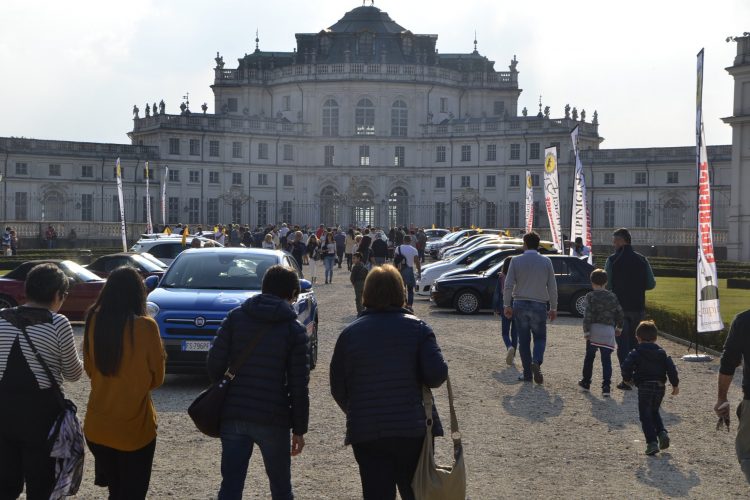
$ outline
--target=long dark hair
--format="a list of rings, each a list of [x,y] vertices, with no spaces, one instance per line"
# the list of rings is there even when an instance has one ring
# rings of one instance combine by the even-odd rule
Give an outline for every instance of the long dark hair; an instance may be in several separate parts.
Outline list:
[[[123,339],[126,326],[129,330],[131,346],[134,339],[134,321],[136,316],[146,316],[146,291],[142,277],[135,269],[128,267],[122,267],[113,271],[109,276],[105,285],[96,301],[89,310],[86,317],[84,341],[84,351],[89,352],[90,336],[89,327],[92,319],[96,314],[96,321],[93,333],[94,349],[93,357],[96,368],[105,376],[113,376],[118,373],[123,353]]]

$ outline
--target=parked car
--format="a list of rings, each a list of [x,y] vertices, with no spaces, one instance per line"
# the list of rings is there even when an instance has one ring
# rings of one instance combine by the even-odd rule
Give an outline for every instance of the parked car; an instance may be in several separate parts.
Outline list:
[[[502,247],[499,245],[493,245],[489,244],[485,246],[478,246],[451,260],[444,260],[423,268],[418,280],[416,288],[417,294],[428,296],[430,293],[430,287],[434,281],[440,277],[443,273],[468,266],[479,259]]]
[[[486,255],[468,266],[443,273],[439,278],[444,278],[461,274],[471,274],[476,275],[481,274],[500,263],[507,257],[523,253],[523,249],[519,247],[515,248],[508,248],[504,245],[500,245],[498,249]]]
[[[466,239],[462,244],[442,249],[439,253],[441,254],[441,259],[445,259],[457,255],[461,254],[476,247],[489,244],[500,244],[504,242],[501,239],[494,235],[476,235]]]
[[[424,231],[428,242],[438,240],[451,232],[447,229],[425,229]]]
[[[435,306],[442,308],[454,308],[462,314],[474,314],[483,309],[491,309],[493,296],[498,280],[498,274],[502,266],[501,262],[480,275],[460,274],[437,279],[432,285],[430,299]],[[554,268],[558,290],[558,311],[566,311],[576,316],[582,316],[584,311],[584,297],[591,290],[590,275],[594,268],[585,261],[576,257],[561,255],[549,255]]]
[[[450,233],[438,240],[430,241],[426,244],[426,253],[429,253],[433,258],[437,258],[438,251],[443,247],[477,233],[477,230],[462,230]]]
[[[53,264],[60,268],[71,281],[69,292],[59,312],[73,321],[83,320],[89,307],[95,302],[106,281],[75,262],[67,260],[36,260],[24,262],[1,278],[0,279],[0,309],[17,306],[26,302],[25,289],[25,280],[30,270],[37,265],[47,263]]]
[[[184,250],[191,247],[189,246],[194,238],[198,238],[203,242],[211,241],[212,245],[222,248],[222,245],[208,237],[191,235],[187,236],[185,245],[182,244],[182,236],[175,234],[169,235],[156,234],[144,236],[140,239],[131,247],[130,251],[137,253],[149,253],[163,262],[168,265]]]
[[[147,288],[152,289],[148,296],[147,308],[149,313],[157,322],[167,355],[167,372],[172,373],[205,372],[206,355],[216,335],[219,326],[230,310],[241,305],[246,299],[261,292],[262,280],[266,270],[276,264],[286,265],[301,275],[294,258],[285,251],[233,247],[229,248],[214,248],[190,249],[179,254],[161,279],[153,276],[146,279]],[[305,326],[309,337],[311,369],[316,365],[318,350],[318,309],[315,294],[309,281],[300,279],[301,293],[293,305],[299,316],[298,320]]]
[[[85,267],[100,277],[105,278],[115,269],[126,266],[136,269],[144,278],[152,275],[161,276],[169,266],[147,253],[141,254],[126,252],[101,256]],[[145,257],[146,254],[151,257]]]

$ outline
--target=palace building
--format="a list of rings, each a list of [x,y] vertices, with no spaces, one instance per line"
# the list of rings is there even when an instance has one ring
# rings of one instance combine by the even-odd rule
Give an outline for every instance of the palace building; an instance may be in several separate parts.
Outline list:
[[[0,138],[0,152],[4,157],[2,218],[27,236],[37,237],[42,224],[55,223],[61,236],[74,227],[79,239],[115,239],[119,231],[114,172],[115,157],[121,160],[130,237],[136,238],[145,223],[145,161],[149,162],[153,220],[161,225],[161,189],[166,182],[166,222],[208,225],[233,222],[257,226],[271,223],[448,226],[502,227],[517,231],[523,226],[525,170],[531,170],[535,187],[536,225],[543,233],[548,229],[542,191],[544,149],[556,145],[559,159],[563,227],[569,227],[574,161],[569,132],[578,125],[595,244],[609,245],[613,227],[631,227],[636,245],[654,245],[666,253],[692,255],[695,242],[696,192],[695,147],[624,149],[602,149],[597,111],[579,110],[561,102],[558,116],[540,102],[537,109],[518,109],[520,60],[509,54],[494,54],[508,62],[501,64],[476,50],[464,53],[439,53],[437,35],[414,33],[374,6],[361,6],[346,13],[338,22],[316,33],[297,33],[294,52],[260,50],[257,38],[254,50],[228,65],[218,52],[213,73],[214,114],[204,104],[198,112],[183,101],[177,114],[168,114],[164,103],[147,104],[143,113],[135,107],[130,145]],[[734,145],[708,147],[713,186],[715,244],[718,256],[750,261],[750,203],[739,194],[750,192],[750,175],[744,167],[750,160],[750,47],[747,37],[739,37],[736,64],[729,70],[736,80],[734,116],[726,119],[734,128]]]

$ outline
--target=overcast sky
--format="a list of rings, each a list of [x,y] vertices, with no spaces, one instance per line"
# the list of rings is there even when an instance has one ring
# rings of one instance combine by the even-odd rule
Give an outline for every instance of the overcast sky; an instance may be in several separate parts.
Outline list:
[[[737,45],[725,42],[726,37],[750,30],[750,0],[633,0],[623,3],[598,0],[538,0],[531,2],[520,0],[376,0],[375,5],[388,12],[395,21],[415,33],[437,34],[440,53],[470,52],[476,29],[480,53],[496,62],[495,69],[506,72],[512,55],[517,55],[521,94],[519,106],[537,112],[539,95],[555,117],[561,117],[566,103],[587,111],[588,120],[597,109],[605,148],[694,145],[695,54],[705,46],[704,115],[708,144],[730,144],[730,128],[719,119],[732,114],[733,81],[724,68],[732,64]],[[165,99],[168,113],[178,113],[182,95],[190,93],[191,108],[197,111],[205,101],[214,112],[211,88],[215,53],[220,50],[229,68],[237,67],[237,58],[254,49],[255,29],[259,29],[262,51],[292,51],[296,32],[316,32],[333,24],[347,11],[362,4],[356,0],[276,0],[272,2],[253,0],[130,0],[126,2],[94,0],[0,0],[0,136],[20,136],[50,139],[128,143],[126,132],[132,128],[132,107]]]

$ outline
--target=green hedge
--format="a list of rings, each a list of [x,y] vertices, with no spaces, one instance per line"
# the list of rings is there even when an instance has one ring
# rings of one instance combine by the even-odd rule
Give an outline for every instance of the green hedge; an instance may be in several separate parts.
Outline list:
[[[647,319],[653,320],[656,324],[659,330],[689,341],[694,341],[696,328],[694,314],[689,314],[682,312],[678,312],[671,310],[659,305],[647,304]],[[726,326],[723,331],[712,333],[699,335],[699,344],[708,347],[721,351],[728,332]]]
[[[655,277],[696,277],[696,267],[669,267],[651,266]],[[750,279],[750,270],[734,270],[718,269],[718,277],[722,279],[725,278],[731,278]]]
[[[727,288],[734,289],[750,289],[750,278],[728,278],[727,281]]]

